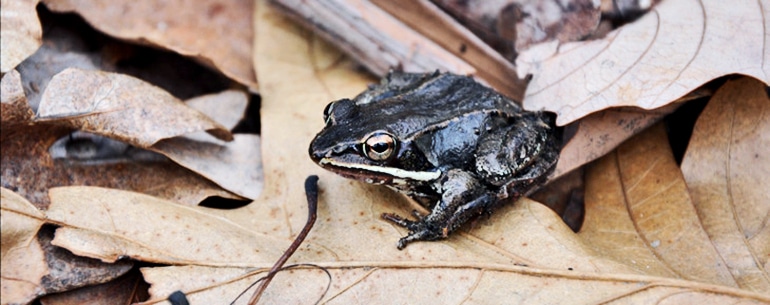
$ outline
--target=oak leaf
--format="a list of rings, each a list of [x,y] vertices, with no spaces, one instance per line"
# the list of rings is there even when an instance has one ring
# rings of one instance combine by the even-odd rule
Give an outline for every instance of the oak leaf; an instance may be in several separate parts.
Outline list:
[[[729,74],[745,74],[770,84],[770,63],[766,46],[770,43],[770,27],[766,21],[770,15],[770,5],[767,1],[670,0],[662,2],[641,18],[610,33],[604,39],[561,44],[555,42],[526,50],[516,59],[520,77],[529,74],[533,76],[524,98],[524,108],[532,110],[542,109],[558,113],[557,125],[565,125],[586,115],[609,107],[630,106],[652,109],[666,105],[714,78]]]

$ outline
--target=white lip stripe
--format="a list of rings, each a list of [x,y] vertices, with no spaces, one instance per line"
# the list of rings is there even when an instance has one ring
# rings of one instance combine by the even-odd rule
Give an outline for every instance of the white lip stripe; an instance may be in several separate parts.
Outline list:
[[[334,166],[345,168],[352,168],[375,172],[387,174],[394,177],[422,181],[429,181],[437,179],[441,176],[441,172],[437,171],[433,172],[429,171],[409,171],[397,168],[374,166],[361,164],[337,162],[328,158],[322,158],[319,163],[323,165],[328,164]]]

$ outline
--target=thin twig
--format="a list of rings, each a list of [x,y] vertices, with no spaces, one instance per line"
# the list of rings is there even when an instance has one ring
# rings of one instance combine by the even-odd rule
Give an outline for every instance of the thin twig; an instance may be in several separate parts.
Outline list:
[[[275,275],[298,248],[314,225],[316,219],[318,195],[318,188],[317,186],[318,176],[312,175],[305,180],[305,190],[308,206],[308,219],[302,230],[289,247],[273,266],[264,280],[257,289],[248,302],[249,305],[255,305]]]

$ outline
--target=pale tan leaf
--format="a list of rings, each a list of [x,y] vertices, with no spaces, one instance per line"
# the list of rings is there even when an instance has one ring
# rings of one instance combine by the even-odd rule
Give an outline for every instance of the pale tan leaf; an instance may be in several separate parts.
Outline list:
[[[588,170],[586,182],[586,218],[579,236],[604,256],[611,257],[646,274],[690,280],[727,286],[737,286],[727,269],[724,260],[718,254],[702,225],[687,191],[687,186],[669,148],[663,125],[659,124],[622,144],[615,152],[604,157]]]
[[[96,258],[109,262],[128,256],[138,260],[170,264],[195,264],[217,266],[232,264],[236,266],[258,264],[278,256],[288,244],[287,239],[267,235],[221,217],[213,216],[204,208],[184,206],[142,194],[105,188],[72,186],[68,187],[54,188],[49,191],[52,202],[47,213],[49,219],[62,227],[57,230],[53,244],[66,248],[78,255]]]
[[[749,75],[770,84],[770,63],[766,46],[770,43],[770,24],[765,22],[770,14],[769,1],[668,0],[662,2],[637,21],[619,28],[600,40],[564,44],[559,46],[555,43],[526,50],[517,60],[519,75],[532,74],[533,78],[528,87],[524,102],[525,109],[544,109],[558,113],[557,124],[564,125],[593,112],[610,107],[633,106],[649,109],[661,107],[714,78],[733,73]]]
[[[317,268],[306,267],[280,272],[263,296],[261,304],[311,304],[320,299],[322,304],[561,304],[601,304],[766,304],[770,299],[764,296],[735,289],[692,282],[645,276],[608,276],[570,271],[543,270],[519,266],[495,266],[469,263],[464,266],[435,262],[407,268],[403,267],[372,264],[365,266],[323,266],[331,273],[331,278]],[[266,269],[222,268],[187,266],[143,268],[142,273],[152,285],[151,295],[166,296],[179,289],[186,291],[191,304],[230,304],[242,290],[247,292],[235,304],[244,304],[255,289],[247,286],[266,274]],[[149,300],[141,304],[169,304],[160,298]],[[322,294],[331,279],[330,290]],[[179,279],[200,279],[200,281],[180,281]]]
[[[45,0],[44,2],[51,10],[61,12],[77,12],[96,28],[112,36],[158,46],[172,50],[181,54],[194,57],[200,61],[216,68],[226,75],[256,90],[257,84],[253,66],[250,58],[252,51],[252,42],[251,13],[253,4],[251,0],[225,1],[208,0],[204,1],[167,1],[149,0],[118,4],[113,1]]]
[[[188,107],[165,91],[140,80],[126,75],[96,71],[88,71],[70,68],[58,73],[49,83],[43,96],[37,114],[37,120],[48,120],[69,117],[69,125],[77,129],[106,136],[144,148],[148,147],[162,139],[203,130],[223,140],[232,140],[232,136],[227,129],[208,118],[200,112]]]
[[[3,26],[0,30],[0,73],[6,73],[15,67],[39,48],[42,43],[42,29],[35,8],[40,0],[2,0],[0,3],[0,22]]]
[[[232,130],[241,119],[242,119],[248,105],[248,97],[243,91],[237,90],[226,90],[217,93],[200,96],[185,100],[185,104],[205,114],[213,120],[222,125],[228,130]]]
[[[166,156],[178,164],[193,171],[215,183],[223,188],[240,196],[251,199],[257,199],[263,187],[263,180],[260,136],[248,134],[235,134],[233,141],[221,144],[216,144],[188,139],[183,137],[178,137],[162,140],[153,145],[150,149]]]
[[[740,79],[728,81],[713,97],[697,121],[687,152],[682,163],[682,169],[704,229],[739,287],[761,293],[770,294],[770,209],[770,158],[767,151],[770,146],[770,103],[765,86],[759,81],[745,77]]]
[[[42,249],[36,238],[37,233],[45,220],[43,213],[25,199],[12,191],[5,188],[0,188],[0,223],[2,223],[2,234],[0,234],[0,255],[2,263],[0,285],[0,304],[23,304],[31,301],[39,294],[43,292],[42,279],[49,272]]]

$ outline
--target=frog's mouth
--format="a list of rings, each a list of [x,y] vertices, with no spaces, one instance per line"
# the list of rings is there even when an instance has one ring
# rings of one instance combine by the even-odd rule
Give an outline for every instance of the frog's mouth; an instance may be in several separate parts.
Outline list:
[[[441,171],[410,171],[398,168],[363,164],[342,162],[329,158],[323,158],[319,160],[318,164],[324,167],[334,168],[337,173],[343,176],[350,178],[370,182],[366,180],[378,180],[382,183],[387,180],[400,179],[416,181],[432,181],[438,179],[441,175]]]

